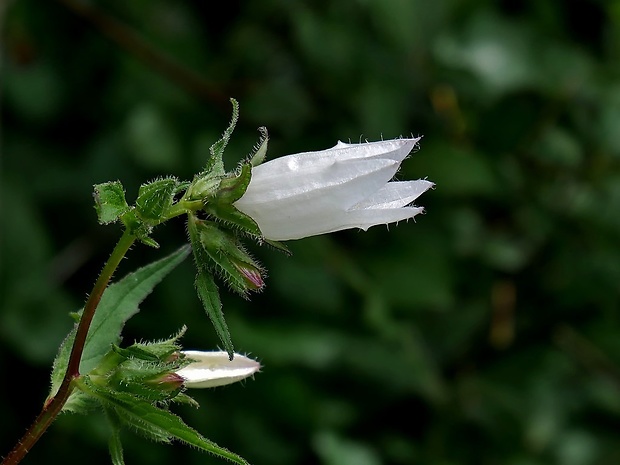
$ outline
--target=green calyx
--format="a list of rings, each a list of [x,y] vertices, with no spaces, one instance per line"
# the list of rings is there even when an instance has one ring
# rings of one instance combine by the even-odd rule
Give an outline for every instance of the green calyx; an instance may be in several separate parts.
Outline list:
[[[243,163],[238,172],[227,177],[222,180],[216,193],[212,196],[205,199],[204,211],[208,214],[232,227],[252,236],[260,238],[262,234],[258,225],[252,218],[238,210],[233,204],[242,197],[247,189],[251,179],[251,171],[252,165],[249,163]]]
[[[121,221],[129,233],[145,244],[157,248],[158,244],[151,236],[154,227],[174,217],[184,214],[192,214],[201,210],[211,217],[221,221],[239,231],[260,239],[262,235],[256,221],[238,210],[233,204],[245,194],[251,180],[251,170],[265,159],[268,141],[266,128],[259,128],[261,137],[252,154],[236,171],[227,173],[224,168],[223,154],[236,125],[239,115],[239,107],[236,100],[231,99],[233,110],[231,121],[220,139],[211,146],[207,163],[201,173],[195,176],[193,182],[182,182],[173,177],[161,178],[141,185],[135,204],[131,207],[126,201],[124,188],[119,181],[94,185],[95,206],[100,224],[107,224]]]
[[[187,194],[187,198],[191,200],[204,199],[216,194],[221,180],[226,176],[223,160],[223,154],[226,147],[234,130],[239,117],[239,107],[238,103],[235,99],[231,99],[233,111],[230,123],[220,139],[210,147],[210,154],[205,167],[201,173],[197,175],[188,190]]]
[[[146,343],[136,343],[124,349],[114,344],[111,350],[103,356],[99,364],[86,375],[91,383],[111,392],[124,392],[150,402],[168,402],[173,400],[182,392],[184,379],[175,372],[190,363],[180,352],[181,348],[177,341],[183,335],[184,329],[169,340]]]
[[[195,240],[192,245],[202,250],[201,257],[204,261],[203,266],[219,275],[232,289],[243,297],[247,297],[248,292],[260,290],[264,285],[262,268],[243,247],[233,234],[223,229],[215,223],[195,218],[191,220],[192,226],[189,228],[194,229],[193,236]]]
[[[220,140],[215,143],[210,149],[210,155],[206,167],[194,180],[188,189],[186,196],[187,200],[201,200],[204,205],[202,209],[209,215],[239,230],[256,237],[261,237],[262,235],[256,222],[250,217],[239,211],[233,204],[244,195],[250,183],[252,167],[257,166],[264,161],[267,152],[268,140],[267,130],[263,127],[259,128],[261,136],[259,142],[254,148],[253,154],[244,161],[235,172],[225,172],[223,161],[223,154],[236,125],[238,118],[238,103],[232,98],[233,114],[230,124]]]

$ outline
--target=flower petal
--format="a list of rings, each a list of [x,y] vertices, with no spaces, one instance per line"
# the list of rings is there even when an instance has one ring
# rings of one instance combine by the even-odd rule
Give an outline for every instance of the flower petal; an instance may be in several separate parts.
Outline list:
[[[400,139],[357,144],[347,144],[339,141],[334,147],[320,151],[298,153],[278,158],[262,164],[254,168],[252,172],[253,177],[260,177],[262,182],[270,179],[278,180],[283,176],[289,176],[294,173],[304,173],[308,170],[320,170],[330,165],[335,161],[381,158],[402,162],[416,145],[420,138]]]
[[[355,153],[355,158],[371,158],[376,157],[392,159],[400,163],[408,156],[422,137],[417,138],[399,139],[353,144],[348,144],[340,141],[330,150],[340,150],[344,153],[349,152]]]
[[[410,219],[423,212],[425,208],[419,207],[405,207],[401,208],[379,209],[370,208],[372,209],[355,210],[349,211],[341,220],[341,225],[337,230],[356,228],[361,229],[365,231],[372,226],[391,223]]]
[[[339,220],[345,211],[385,185],[398,169],[398,163],[392,160],[355,160],[357,161],[335,162],[329,170],[309,175],[305,182],[295,186],[285,182],[286,188],[279,185],[269,190],[258,184],[255,190],[251,182],[245,195],[234,205],[240,210],[254,219],[266,238],[274,240],[284,240],[297,239],[308,236],[307,231],[314,230],[329,232],[333,224],[337,225]]]
[[[260,363],[248,357],[239,354],[235,354],[233,361],[229,360],[228,353],[224,351],[182,351],[186,356],[194,361],[189,365],[177,371],[177,374],[185,379],[185,386],[189,388],[201,388],[214,387],[233,383],[239,381],[252,375],[260,370]]]
[[[361,202],[355,205],[352,209],[383,209],[403,207],[410,204],[423,193],[435,184],[426,180],[416,180],[414,181],[390,182],[373,194]]]
[[[344,198],[354,198],[352,205],[360,201],[383,186],[394,175],[398,168],[398,163],[392,160],[377,159],[379,160],[332,161],[330,165],[319,169],[309,169],[302,173],[283,176],[279,180],[269,181],[253,176],[244,196],[234,204],[238,207],[252,204],[264,204],[268,205],[275,201],[283,201],[297,197],[299,201],[310,201],[325,195],[327,189],[332,189],[331,193],[336,195],[340,189]],[[371,190],[358,191],[360,184],[362,188]],[[343,205],[337,201],[333,201],[337,205]]]

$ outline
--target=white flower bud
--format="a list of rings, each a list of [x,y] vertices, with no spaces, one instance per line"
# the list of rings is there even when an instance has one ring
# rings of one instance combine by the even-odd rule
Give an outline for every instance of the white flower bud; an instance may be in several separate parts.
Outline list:
[[[177,372],[185,381],[184,385],[189,388],[204,388],[220,386],[234,383],[252,375],[260,370],[260,363],[243,355],[235,354],[233,360],[229,360],[228,352],[223,351],[182,351],[186,356],[194,361],[187,366],[180,369]]]
[[[278,158],[253,168],[251,180],[246,192],[234,205],[241,211],[256,221],[265,238],[277,241],[295,239],[352,228],[367,230],[371,226],[409,219],[422,212],[423,208],[410,206],[414,200],[434,184],[426,180],[390,182],[402,163],[421,138],[410,138],[355,144],[338,143],[335,147],[322,151],[301,153]]]

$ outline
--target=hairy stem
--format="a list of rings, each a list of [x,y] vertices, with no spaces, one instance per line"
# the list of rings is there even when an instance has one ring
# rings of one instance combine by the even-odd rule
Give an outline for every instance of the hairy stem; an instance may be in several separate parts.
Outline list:
[[[59,414],[74,388],[73,381],[80,375],[79,367],[87,335],[93,318],[104,291],[117,267],[135,240],[135,236],[125,231],[117,244],[95,283],[86,303],[78,326],[67,369],[58,392],[44,404],[41,412],[27,431],[12,450],[1,463],[1,465],[14,465],[19,463],[39,439]]]

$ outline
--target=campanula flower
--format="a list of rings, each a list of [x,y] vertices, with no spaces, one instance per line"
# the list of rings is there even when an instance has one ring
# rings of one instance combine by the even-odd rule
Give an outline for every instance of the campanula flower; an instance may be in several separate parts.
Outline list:
[[[387,224],[410,219],[421,213],[423,208],[411,205],[422,193],[433,186],[432,182],[423,179],[411,181],[392,181],[402,162],[416,146],[420,137],[353,144],[339,143],[334,147],[326,150],[294,154],[275,159],[252,168],[251,179],[246,191],[234,204],[236,208],[253,219],[258,225],[263,236],[269,240],[280,241],[297,239],[352,228],[365,230],[374,225]]]

